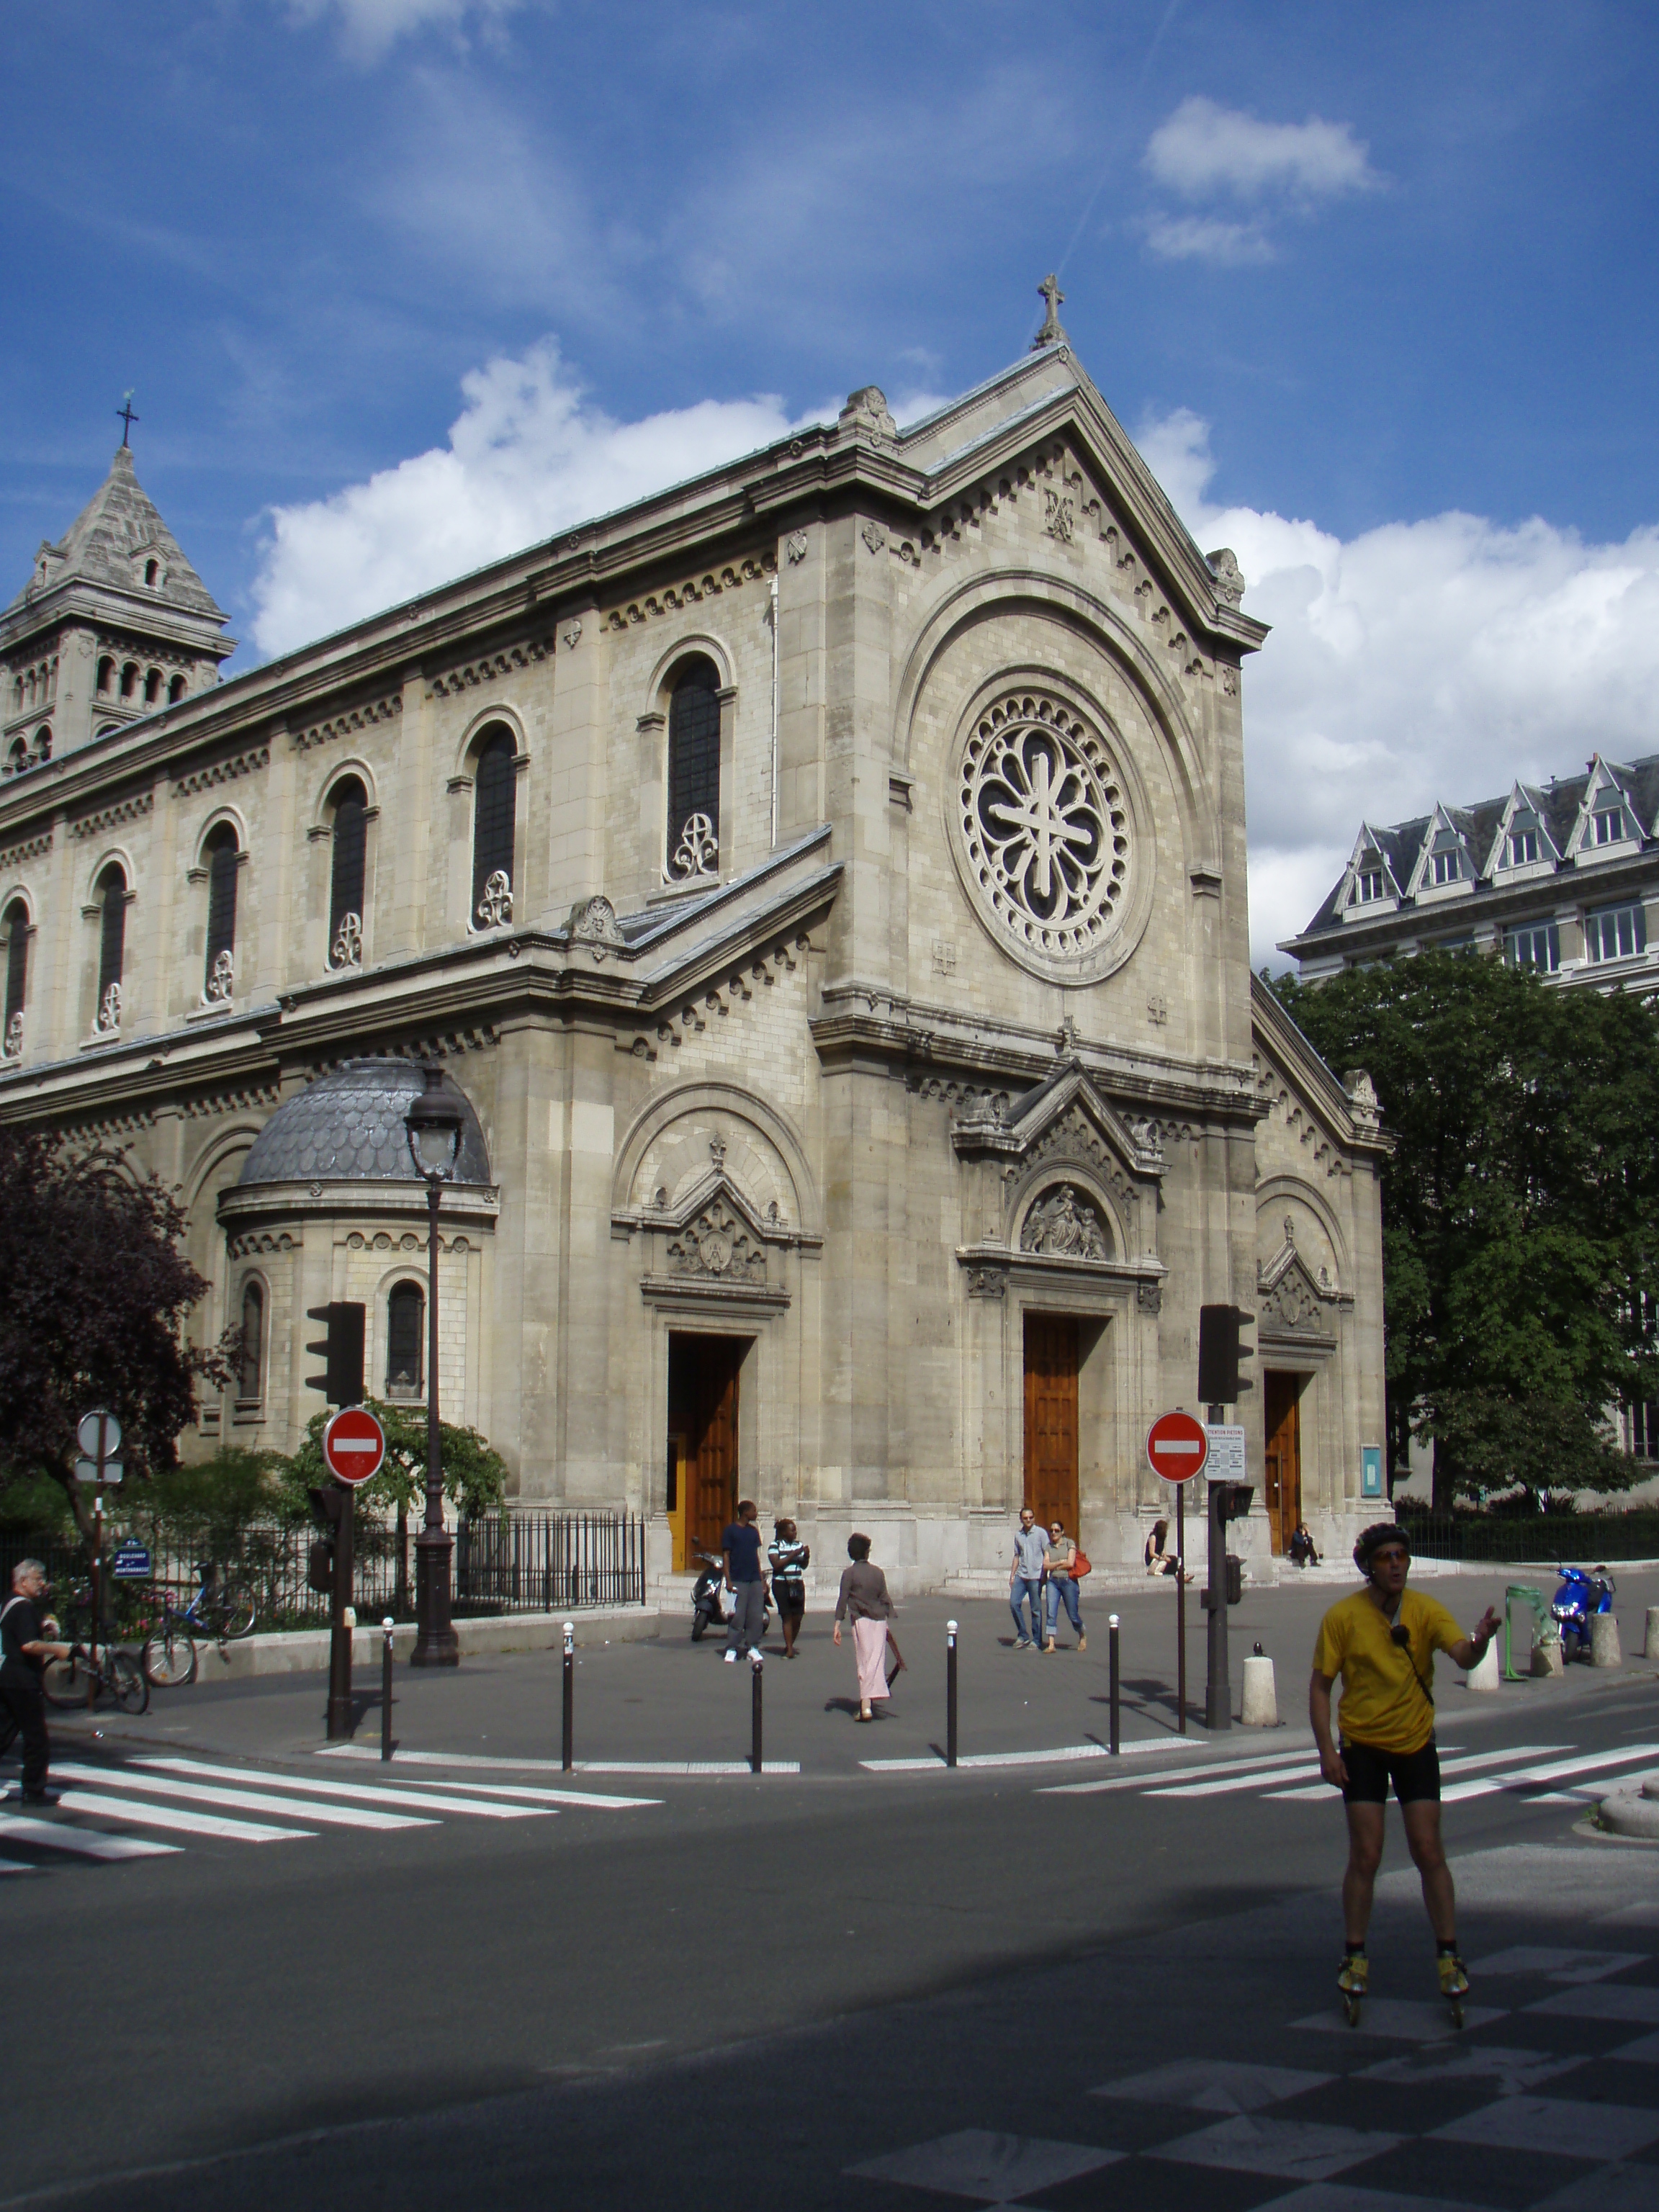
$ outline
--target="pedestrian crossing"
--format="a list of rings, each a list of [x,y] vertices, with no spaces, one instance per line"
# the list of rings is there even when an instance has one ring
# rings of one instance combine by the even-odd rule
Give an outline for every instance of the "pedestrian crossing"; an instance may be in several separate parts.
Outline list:
[[[1449,1805],[1505,1791],[1536,1802],[1593,1802],[1646,1766],[1659,1765],[1659,1741],[1592,1750],[1565,1742],[1528,1742],[1470,1753],[1454,1743],[1441,1745],[1442,1802]],[[1197,1773],[1189,1764],[1043,1787],[1037,1795],[1089,1796],[1125,1791],[1158,1800],[1223,1800],[1247,1796],[1285,1802],[1335,1802],[1340,1793],[1320,1777],[1311,1745],[1298,1749],[1255,1753],[1209,1762]]]
[[[325,1833],[388,1835],[465,1820],[491,1822],[546,1820],[574,1808],[610,1814],[659,1805],[662,1800],[520,1784],[452,1782],[422,1772],[417,1786],[307,1775],[264,1765],[237,1765],[196,1757],[155,1755],[105,1764],[71,1760],[54,1764],[50,1782],[59,1796],[56,1808],[38,1813],[18,1810],[16,1798],[0,1805],[0,1874],[38,1871],[70,1863],[106,1864],[175,1855],[196,1844],[250,1846],[315,1839]]]

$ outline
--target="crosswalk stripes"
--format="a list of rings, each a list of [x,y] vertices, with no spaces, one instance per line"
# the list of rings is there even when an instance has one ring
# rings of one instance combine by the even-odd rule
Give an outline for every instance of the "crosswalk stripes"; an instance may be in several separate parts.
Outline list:
[[[59,1792],[57,1814],[43,1818],[0,1807],[0,1871],[30,1871],[57,1862],[56,1855],[103,1863],[164,1856],[188,1847],[184,1841],[161,1840],[154,1834],[238,1845],[316,1839],[320,1831],[384,1833],[433,1829],[451,1820],[545,1820],[575,1805],[605,1813],[648,1807],[662,1801],[508,1784],[457,1784],[422,1774],[418,1789],[332,1774],[325,1778],[259,1766],[224,1765],[198,1757],[148,1756],[119,1764],[60,1763],[52,1771]],[[15,1855],[23,1850],[42,1853],[40,1861]]]
[[[1659,1761],[1659,1741],[1592,1752],[1559,1742],[1521,1744],[1458,1756],[1461,1746],[1442,1745],[1443,1802],[1449,1805],[1505,1791],[1525,1795],[1533,1802],[1586,1801],[1604,1793],[1605,1787],[1625,1778],[1623,1771]],[[1081,1796],[1128,1790],[1157,1800],[1235,1798],[1245,1796],[1285,1802],[1333,1802],[1340,1793],[1317,1775],[1315,1753],[1310,1744],[1297,1751],[1261,1752],[1206,1764],[1201,1773],[1174,1766],[1081,1783],[1050,1785],[1037,1794]]]

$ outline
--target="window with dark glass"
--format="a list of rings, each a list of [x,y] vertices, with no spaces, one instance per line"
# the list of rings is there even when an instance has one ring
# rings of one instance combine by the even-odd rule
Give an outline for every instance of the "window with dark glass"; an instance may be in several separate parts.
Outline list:
[[[244,1287],[239,1364],[238,1397],[243,1401],[258,1401],[262,1395],[264,1305],[263,1288],[257,1281],[251,1281]]]
[[[1385,878],[1383,870],[1369,858],[1361,866],[1357,875],[1353,903],[1367,903],[1380,900],[1385,896]]]
[[[1461,860],[1459,849],[1455,841],[1446,840],[1438,843],[1432,854],[1431,880],[1437,886],[1457,881],[1461,877]]]
[[[356,778],[346,778],[334,788],[330,924],[330,961],[336,967],[358,964],[364,902],[368,801],[363,785]]]
[[[5,969],[4,1028],[8,1052],[11,1050],[11,1036],[14,1022],[21,1020],[26,1007],[28,925],[27,910],[20,898],[10,902],[3,917],[6,939]]]
[[[700,657],[686,664],[673,686],[668,722],[668,872],[672,879],[680,880],[718,871],[720,830],[720,678],[713,664]]]
[[[118,988],[123,980],[127,888],[125,874],[119,864],[112,862],[103,870],[98,880],[97,898],[101,910],[98,994],[100,1026],[113,1027],[115,1022],[103,1018],[112,988]]]
[[[1632,904],[1588,915],[1585,923],[1586,955],[1589,961],[1599,963],[1633,957],[1645,951],[1645,917],[1643,907]]]
[[[1625,835],[1624,814],[1620,806],[1614,805],[1598,807],[1594,816],[1594,842],[1598,848],[1621,841]]]
[[[1505,939],[1505,952],[1512,964],[1532,967],[1547,973],[1556,973],[1559,968],[1559,937],[1558,926],[1553,921],[1519,926],[1510,930]]]
[[[227,823],[213,830],[205,848],[208,872],[208,910],[204,988],[209,998],[228,998],[234,970],[239,851],[236,832]]]
[[[511,733],[499,727],[486,736],[476,757],[473,867],[471,918],[473,927],[492,927],[511,918],[516,800],[516,748]]]
[[[1646,1460],[1659,1460],[1659,1404],[1639,1402],[1631,1408],[1632,1452],[1634,1456]]]
[[[1535,863],[1540,858],[1540,838],[1535,818],[1516,815],[1512,822],[1508,841],[1508,865],[1512,867]]]
[[[394,1286],[388,1297],[387,1328],[386,1386],[388,1397],[418,1395],[423,1384],[424,1310],[425,1295],[419,1285],[404,1282]]]

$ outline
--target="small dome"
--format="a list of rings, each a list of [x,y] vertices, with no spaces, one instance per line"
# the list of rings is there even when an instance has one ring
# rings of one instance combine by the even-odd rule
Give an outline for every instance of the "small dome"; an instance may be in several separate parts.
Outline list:
[[[254,1141],[238,1178],[238,1187],[291,1182],[380,1181],[419,1182],[407,1143],[404,1116],[412,1100],[425,1090],[425,1072],[420,1062],[365,1058],[349,1063],[319,1079],[278,1109]],[[454,1182],[465,1185],[489,1185],[492,1177],[480,1122],[468,1098],[445,1073],[442,1091],[460,1110],[463,1128]]]

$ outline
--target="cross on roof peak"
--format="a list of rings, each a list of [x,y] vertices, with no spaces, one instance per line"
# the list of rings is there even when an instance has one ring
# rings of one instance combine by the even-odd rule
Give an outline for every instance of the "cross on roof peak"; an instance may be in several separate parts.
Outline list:
[[[131,402],[135,394],[135,391],[131,389],[125,392],[123,408],[115,411],[117,418],[124,421],[123,447],[129,447],[130,432],[132,423],[141,419],[131,408]]]
[[[1058,307],[1066,296],[1060,289],[1056,272],[1051,272],[1036,289],[1040,296],[1044,298],[1047,310],[1043,324],[1033,341],[1031,349],[1038,350],[1049,345],[1067,343],[1066,334],[1058,318]]]

